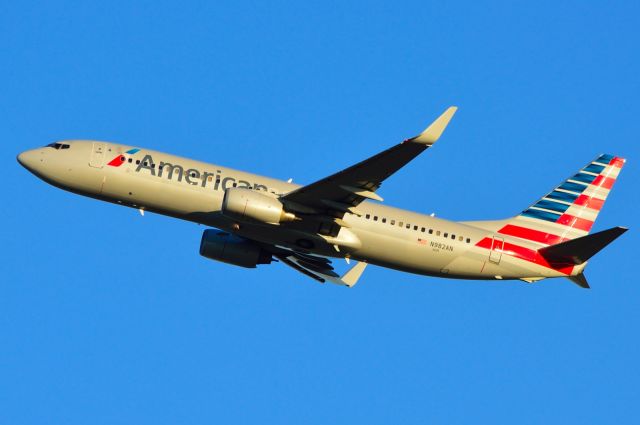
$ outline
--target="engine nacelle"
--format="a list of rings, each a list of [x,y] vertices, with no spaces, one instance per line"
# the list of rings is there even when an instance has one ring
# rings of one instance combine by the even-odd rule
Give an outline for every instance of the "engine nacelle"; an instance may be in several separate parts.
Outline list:
[[[250,241],[228,233],[211,229],[204,231],[201,241],[200,250],[200,255],[207,258],[247,268],[254,268],[259,264],[269,264],[272,260],[271,254],[265,251],[258,245]]]
[[[222,207],[222,213],[226,216],[235,220],[242,221],[255,221],[263,223],[276,224],[296,219],[294,215],[285,211],[281,202],[277,199],[268,195],[255,190],[244,188],[230,188],[225,191]]]

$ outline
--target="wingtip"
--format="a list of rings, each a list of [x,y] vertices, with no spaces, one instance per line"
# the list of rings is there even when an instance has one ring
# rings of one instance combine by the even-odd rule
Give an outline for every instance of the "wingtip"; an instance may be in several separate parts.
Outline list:
[[[366,268],[367,264],[366,262],[359,262],[356,264],[342,276],[340,280],[345,286],[352,287],[357,283],[363,273],[365,268]]]
[[[411,141],[427,145],[431,145],[437,141],[440,137],[448,125],[450,121],[458,109],[457,106],[451,106],[443,113],[417,137],[414,137]]]

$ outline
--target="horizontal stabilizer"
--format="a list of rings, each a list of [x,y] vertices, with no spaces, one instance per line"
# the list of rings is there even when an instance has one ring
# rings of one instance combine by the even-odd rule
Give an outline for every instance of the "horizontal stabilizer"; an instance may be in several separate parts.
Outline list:
[[[581,237],[540,249],[539,252],[549,263],[570,264],[579,265],[584,263],[614,240],[627,231],[629,229],[622,227],[615,227],[610,229]]]
[[[579,275],[572,276],[568,276],[569,281],[570,280],[577,285],[581,287],[586,289],[590,289],[590,287],[586,278],[584,274],[582,273],[577,274]]]

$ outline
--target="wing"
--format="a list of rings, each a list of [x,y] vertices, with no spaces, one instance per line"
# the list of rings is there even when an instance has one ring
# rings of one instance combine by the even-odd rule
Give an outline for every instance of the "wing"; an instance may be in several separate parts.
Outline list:
[[[356,207],[365,199],[383,200],[375,192],[381,186],[382,182],[436,142],[441,135],[456,111],[457,107],[450,107],[424,131],[420,134],[359,163],[309,185],[297,189],[284,195],[280,200],[287,205],[287,208],[304,214],[320,214],[334,216],[348,212],[360,215]]]
[[[361,276],[367,264],[363,262],[357,262],[351,269],[341,276],[335,272],[330,260],[328,258],[291,251],[273,247],[275,257],[285,264],[315,280],[323,283],[327,281],[336,284],[351,287],[355,285]]]

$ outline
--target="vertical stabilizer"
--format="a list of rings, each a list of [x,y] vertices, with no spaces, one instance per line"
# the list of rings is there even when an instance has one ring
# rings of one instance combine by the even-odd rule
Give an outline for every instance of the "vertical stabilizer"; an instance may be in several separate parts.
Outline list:
[[[607,154],[603,154],[598,157],[521,213],[512,219],[498,232],[546,245],[553,245],[587,235],[591,229],[607,198],[625,162],[623,158]]]

